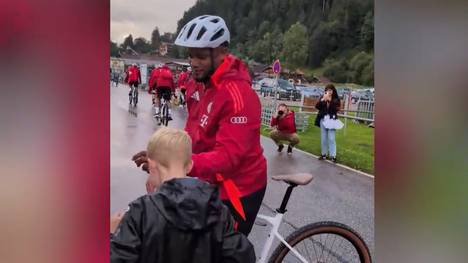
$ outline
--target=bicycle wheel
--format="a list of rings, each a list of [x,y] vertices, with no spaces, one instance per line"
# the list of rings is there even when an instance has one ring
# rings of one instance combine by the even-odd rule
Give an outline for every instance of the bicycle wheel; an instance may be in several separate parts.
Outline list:
[[[292,247],[309,262],[317,263],[340,262],[352,262],[371,263],[371,258],[369,249],[361,237],[352,229],[346,225],[334,222],[319,222],[307,225],[295,231],[285,239]],[[274,251],[269,261],[270,263],[291,262],[301,262],[301,260],[295,256],[293,252],[281,243]]]
[[[135,92],[133,100],[134,104],[135,108],[138,102],[138,94]]]
[[[161,114],[163,122],[162,120],[162,122],[164,126],[168,126],[169,117],[168,110],[168,106],[165,102],[164,105],[162,107],[162,112]]]

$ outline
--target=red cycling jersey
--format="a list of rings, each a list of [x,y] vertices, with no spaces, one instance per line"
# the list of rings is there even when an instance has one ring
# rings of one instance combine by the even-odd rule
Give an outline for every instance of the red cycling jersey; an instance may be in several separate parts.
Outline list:
[[[148,89],[148,93],[150,93],[154,90],[156,89],[157,81],[157,80],[159,76],[160,68],[156,68],[151,71],[150,76],[148,83],[149,88]]]
[[[185,129],[192,138],[192,146],[194,166],[189,175],[197,177],[209,182],[218,184],[222,181],[231,181],[236,186],[241,197],[246,196],[259,190],[266,186],[267,180],[267,167],[260,141],[261,115],[261,106],[259,98],[251,86],[251,79],[243,62],[229,54],[206,84],[196,82],[191,78],[186,82],[187,92],[186,96],[188,115]],[[227,186],[221,182],[220,192],[222,200],[232,199]]]
[[[165,66],[161,67],[157,80],[156,87],[157,88],[164,87],[168,87],[172,89],[173,90],[175,89],[174,84],[173,75],[169,67]]]

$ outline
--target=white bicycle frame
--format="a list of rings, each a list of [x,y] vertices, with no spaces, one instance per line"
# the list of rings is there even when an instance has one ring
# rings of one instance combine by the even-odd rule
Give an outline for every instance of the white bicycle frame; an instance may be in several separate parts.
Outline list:
[[[257,262],[262,263],[266,262],[269,252],[273,244],[273,240],[276,238],[292,251],[294,255],[304,263],[309,263],[306,259],[297,252],[297,250],[290,246],[285,240],[279,233],[278,230],[281,224],[284,214],[280,213],[276,213],[274,217],[258,214],[257,217],[266,221],[272,226],[269,235],[268,233],[268,238],[261,252],[261,256]]]

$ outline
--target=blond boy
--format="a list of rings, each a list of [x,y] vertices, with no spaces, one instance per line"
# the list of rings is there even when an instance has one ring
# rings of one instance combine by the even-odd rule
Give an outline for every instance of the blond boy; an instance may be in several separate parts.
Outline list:
[[[149,184],[157,190],[130,203],[128,212],[115,215],[111,219],[111,262],[252,262],[256,262],[253,247],[246,237],[234,230],[232,218],[228,209],[219,198],[217,189],[207,183],[197,179],[185,176],[192,169],[191,152],[191,139],[185,131],[171,128],[163,128],[152,134],[147,147],[149,171]]]

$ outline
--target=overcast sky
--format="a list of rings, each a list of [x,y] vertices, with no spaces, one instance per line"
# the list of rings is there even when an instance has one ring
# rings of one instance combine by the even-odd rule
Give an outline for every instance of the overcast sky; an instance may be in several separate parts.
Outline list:
[[[165,32],[175,32],[177,28],[177,22],[183,15],[183,13],[195,4],[196,0],[111,0],[111,40],[115,42],[122,43],[124,38],[132,33],[133,38],[143,37],[150,41],[152,30],[157,26],[161,35]]]

